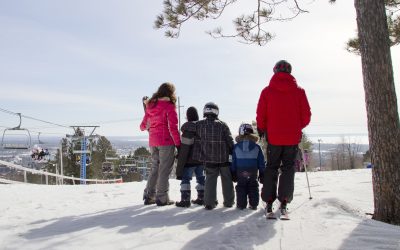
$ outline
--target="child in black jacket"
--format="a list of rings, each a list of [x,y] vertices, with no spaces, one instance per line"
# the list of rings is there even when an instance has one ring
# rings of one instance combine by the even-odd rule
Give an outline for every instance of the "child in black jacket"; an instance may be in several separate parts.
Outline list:
[[[211,102],[206,104],[203,110],[204,119],[196,123],[196,138],[193,150],[193,159],[194,159],[205,164],[206,177],[205,186],[204,204],[206,209],[210,210],[215,208],[217,204],[217,198],[216,194],[217,186],[217,179],[220,174],[221,176],[222,188],[224,200],[223,206],[228,207],[232,207],[234,203],[234,193],[231,173],[228,165],[229,159],[229,155],[232,151],[234,143],[229,127],[225,123],[218,119],[219,109],[217,105]]]
[[[205,176],[204,175],[204,166],[199,161],[193,160],[192,155],[193,150],[193,146],[195,142],[196,128],[196,123],[199,119],[199,117],[196,108],[192,107],[188,107],[186,114],[186,117],[188,121],[182,125],[181,129],[182,133],[181,138],[181,145],[179,151],[176,172],[177,179],[181,180],[181,201],[176,202],[176,206],[181,207],[190,207],[191,187],[190,183],[194,171],[196,178],[197,184],[196,189],[198,194],[197,199],[192,201],[193,204],[203,205],[204,193]]]

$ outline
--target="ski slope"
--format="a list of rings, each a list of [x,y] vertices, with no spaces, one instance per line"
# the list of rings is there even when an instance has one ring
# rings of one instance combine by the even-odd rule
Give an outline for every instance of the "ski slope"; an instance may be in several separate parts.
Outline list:
[[[296,173],[294,200],[288,205],[291,221],[265,220],[261,204],[258,211],[222,207],[222,194],[219,183],[218,197],[220,204],[216,209],[210,211],[195,205],[189,208],[146,206],[142,205],[142,191],[146,183],[102,184],[79,186],[52,186],[21,184],[0,185],[0,249],[163,249],[285,249],[289,250],[334,249],[400,249],[400,227],[371,220],[367,213],[373,213],[371,174],[369,169],[309,173],[311,188],[313,199],[309,200],[308,190],[304,173]],[[176,200],[180,198],[179,181],[170,180],[171,198]]]

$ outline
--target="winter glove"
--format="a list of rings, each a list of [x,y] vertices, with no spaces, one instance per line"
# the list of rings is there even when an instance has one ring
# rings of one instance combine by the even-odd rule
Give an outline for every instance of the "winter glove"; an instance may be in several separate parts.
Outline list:
[[[178,180],[182,180],[182,176],[176,176],[177,181]]]
[[[236,172],[231,172],[232,180],[235,184],[237,181],[237,176]]]
[[[264,183],[264,173],[260,171],[258,178],[259,183],[262,184]]]

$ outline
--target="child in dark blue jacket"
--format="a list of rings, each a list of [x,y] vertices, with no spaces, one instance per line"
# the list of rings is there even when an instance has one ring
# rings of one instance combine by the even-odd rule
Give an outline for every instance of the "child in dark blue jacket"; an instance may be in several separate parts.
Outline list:
[[[237,182],[236,189],[237,208],[242,209],[247,208],[247,197],[248,197],[250,208],[256,210],[259,203],[259,186],[258,182],[263,183],[265,164],[263,153],[260,146],[257,144],[258,138],[254,133],[252,125],[248,124],[241,124],[239,130],[239,134],[236,138],[237,145],[235,144],[232,155],[232,162],[231,169],[233,182]]]

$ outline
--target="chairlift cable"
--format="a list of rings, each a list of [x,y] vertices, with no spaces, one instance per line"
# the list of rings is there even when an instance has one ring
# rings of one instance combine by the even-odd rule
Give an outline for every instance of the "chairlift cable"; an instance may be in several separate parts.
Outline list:
[[[20,116],[28,119],[34,120],[45,123],[57,126],[59,127],[70,128],[69,126],[61,125],[56,123],[50,122],[40,119],[29,116],[23,115],[22,114],[13,112],[2,108],[0,108],[0,111],[5,113],[14,115],[18,115],[20,114]]]

